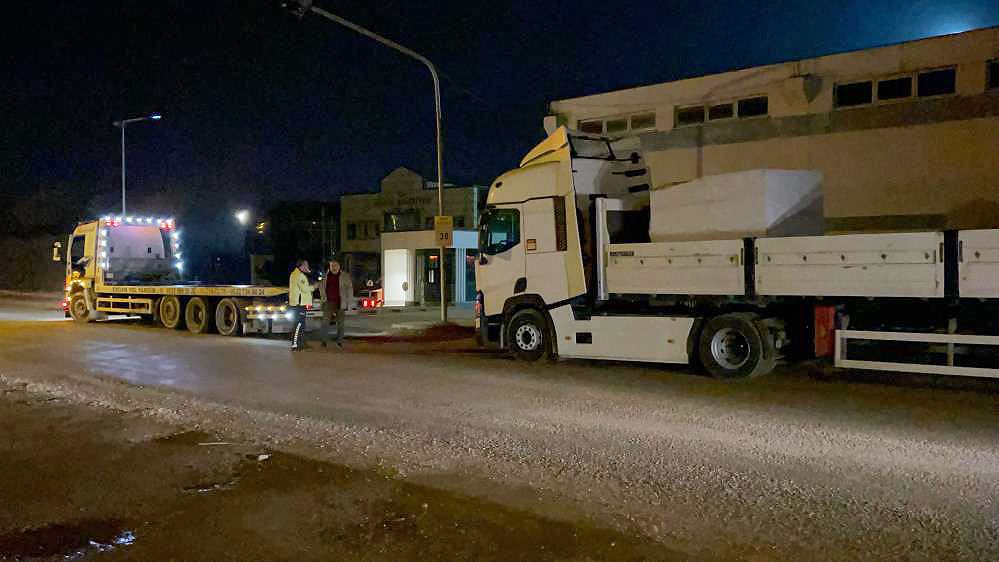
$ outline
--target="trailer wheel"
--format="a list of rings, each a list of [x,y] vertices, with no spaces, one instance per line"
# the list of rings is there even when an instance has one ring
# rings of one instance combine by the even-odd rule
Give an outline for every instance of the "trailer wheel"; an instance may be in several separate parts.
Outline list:
[[[195,296],[190,298],[187,303],[185,309],[185,322],[187,327],[190,332],[197,334],[207,333],[213,325],[210,319],[210,308],[207,302],[204,298]]]
[[[77,292],[70,300],[69,312],[74,321],[81,323],[85,323],[91,321],[91,316],[89,308],[87,304],[85,296],[82,292]]]
[[[174,295],[166,295],[161,298],[159,304],[159,319],[161,324],[165,327],[171,329],[180,329],[182,321],[182,309],[180,299]]]
[[[550,335],[545,319],[541,313],[534,309],[524,309],[514,314],[508,326],[507,335],[508,347],[517,359],[533,362],[551,355],[551,348]]]
[[[242,334],[242,319],[238,303],[233,298],[224,298],[218,304],[215,311],[215,324],[219,334],[227,336],[238,336]]]
[[[717,379],[728,379],[754,377],[769,373],[775,367],[776,359],[772,347],[768,342],[768,335],[762,332],[754,321],[757,317],[751,314],[728,314],[715,317],[708,321],[701,332],[698,344],[698,357],[708,372]]]

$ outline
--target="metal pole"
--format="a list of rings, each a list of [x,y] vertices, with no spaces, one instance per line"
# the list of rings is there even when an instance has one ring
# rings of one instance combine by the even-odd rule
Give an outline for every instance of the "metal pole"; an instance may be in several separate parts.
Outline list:
[[[422,63],[429,69],[433,81],[435,102],[436,132],[438,207],[438,215],[443,215],[443,176],[442,153],[442,131],[441,122],[442,118],[440,88],[438,74],[435,66],[425,57],[391,40],[381,36],[367,29],[316,6],[312,5],[309,9],[313,12],[323,17],[379,42],[397,51],[416,59]],[[440,250],[441,322],[447,322],[445,256],[446,248],[442,246]]]
[[[121,130],[121,179],[122,201],[122,215],[126,215],[125,190],[125,124],[123,121],[120,126]]]

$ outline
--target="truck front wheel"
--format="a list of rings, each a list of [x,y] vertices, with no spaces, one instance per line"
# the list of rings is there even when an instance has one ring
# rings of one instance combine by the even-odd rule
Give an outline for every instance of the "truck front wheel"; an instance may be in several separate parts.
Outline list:
[[[701,332],[698,342],[698,357],[708,372],[717,379],[729,379],[759,376],[771,372],[776,362],[775,353],[768,340],[769,335],[761,330],[754,321],[758,318],[752,314],[727,314],[712,318],[706,324]]]
[[[507,333],[508,347],[516,358],[525,361],[537,361],[551,355],[551,337],[545,319],[541,313],[534,309],[523,309],[514,314],[508,326]]]
[[[76,322],[84,323],[90,321],[91,317],[85,296],[81,291],[71,297],[69,309],[70,315]]]
[[[161,324],[168,329],[179,329],[182,318],[182,309],[180,299],[174,295],[166,295],[161,298],[159,302],[159,319]]]

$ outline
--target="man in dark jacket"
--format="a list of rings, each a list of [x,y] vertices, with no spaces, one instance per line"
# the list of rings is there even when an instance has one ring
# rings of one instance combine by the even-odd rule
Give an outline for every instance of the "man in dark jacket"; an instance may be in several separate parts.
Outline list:
[[[340,264],[337,260],[329,260],[321,293],[323,309],[323,319],[321,331],[321,346],[326,347],[329,340],[329,328],[331,321],[335,321],[337,325],[336,340],[337,346],[341,348],[344,334],[344,323],[345,311],[350,308],[353,301],[353,286],[349,273],[342,272]]]

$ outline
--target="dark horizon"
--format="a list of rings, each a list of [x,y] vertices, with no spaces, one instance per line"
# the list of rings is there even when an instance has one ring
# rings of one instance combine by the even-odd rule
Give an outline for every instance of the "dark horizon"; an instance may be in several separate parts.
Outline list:
[[[7,214],[17,221],[41,210],[59,209],[85,218],[120,208],[119,133],[111,121],[159,112],[164,119],[127,127],[126,158],[129,207],[150,212],[166,208],[197,221],[217,222],[235,207],[262,210],[280,201],[325,200],[341,194],[376,191],[381,177],[403,165],[435,181],[433,106],[430,76],[421,64],[310,13],[299,22],[268,1],[244,3],[227,0],[196,4],[172,0],[93,7],[60,1],[35,20],[37,38],[16,48],[3,95],[9,120],[3,142],[3,197]],[[375,6],[354,0],[319,5],[416,50],[436,63],[442,75],[445,183],[486,184],[516,163],[543,136],[542,121],[550,101],[748,67],[871,47],[997,25],[999,2],[985,0],[941,3],[889,1],[875,5],[853,1],[782,7],[766,3],[633,2],[625,6],[588,2],[475,6],[449,1],[429,8],[395,0]]]

